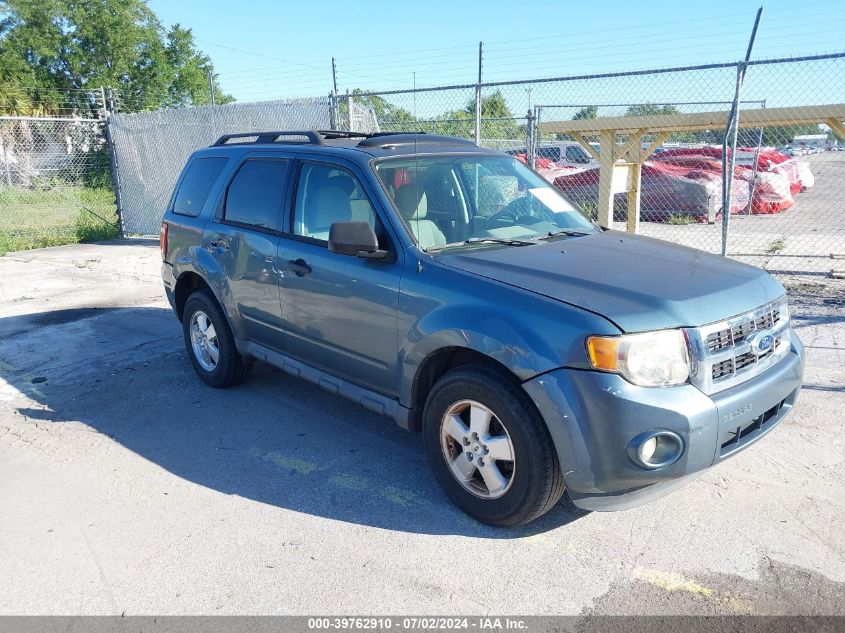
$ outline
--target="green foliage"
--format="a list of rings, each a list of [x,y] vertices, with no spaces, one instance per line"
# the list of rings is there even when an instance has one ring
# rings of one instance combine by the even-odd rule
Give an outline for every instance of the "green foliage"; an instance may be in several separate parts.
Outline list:
[[[772,146],[777,147],[786,145],[792,142],[795,136],[800,135],[815,135],[823,133],[817,124],[802,124],[804,125],[768,127],[763,129],[762,145],[767,146]]]
[[[786,246],[786,241],[782,238],[775,238],[770,244],[766,252],[770,254],[776,254],[784,250]]]
[[[588,106],[578,110],[572,118],[573,120],[596,119],[597,117],[597,106]]]
[[[48,114],[71,106],[81,114],[89,114],[97,106],[95,92],[100,86],[113,87],[119,94],[121,111],[134,111],[209,103],[208,75],[214,71],[210,59],[196,48],[192,32],[177,24],[166,30],[145,0],[7,0],[0,8],[0,91],[5,97],[0,103],[0,113],[33,114]],[[218,102],[223,103],[233,100],[230,96],[221,93],[218,88]]]
[[[114,192],[106,188],[68,187],[41,189],[0,186],[0,205],[5,211],[0,217],[0,253],[74,243],[119,238]]]
[[[659,105],[647,103],[630,106],[626,112],[626,116],[638,116],[667,115],[680,114],[680,110],[676,107],[672,105]],[[676,132],[671,134],[667,141],[670,142],[696,142],[696,138],[694,134],[690,132]]]
[[[416,131],[416,119],[410,112],[389,102],[383,97],[376,95],[361,96],[364,91],[356,88],[352,93],[355,103],[364,107],[373,109],[379,122],[388,126],[390,130],[403,131]],[[348,107],[344,99],[340,104],[340,111],[342,116],[348,115]]]

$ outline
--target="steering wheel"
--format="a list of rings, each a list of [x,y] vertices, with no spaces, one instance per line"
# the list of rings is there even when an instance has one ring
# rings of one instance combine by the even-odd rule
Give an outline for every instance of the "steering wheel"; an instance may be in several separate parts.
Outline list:
[[[515,199],[507,205],[492,215],[485,219],[485,223],[487,227],[491,227],[497,222],[503,218],[512,217],[515,225],[519,223],[517,220],[527,216],[533,216],[528,211],[529,204],[527,200],[524,196]]]

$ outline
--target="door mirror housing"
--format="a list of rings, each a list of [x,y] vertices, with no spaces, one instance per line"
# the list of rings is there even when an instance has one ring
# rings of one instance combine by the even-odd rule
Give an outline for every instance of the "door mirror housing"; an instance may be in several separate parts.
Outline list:
[[[367,222],[350,221],[348,222],[336,222],[331,225],[329,235],[328,245],[329,251],[344,255],[370,259],[386,259],[387,251],[379,250],[377,237],[371,225]]]

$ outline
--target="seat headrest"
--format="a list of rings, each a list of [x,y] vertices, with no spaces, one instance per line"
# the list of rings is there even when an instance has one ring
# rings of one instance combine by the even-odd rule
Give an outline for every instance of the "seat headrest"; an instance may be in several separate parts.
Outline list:
[[[413,183],[401,186],[396,190],[395,197],[396,206],[404,218],[408,220],[417,219],[424,219],[427,214],[427,198],[422,188]]]
[[[343,174],[328,177],[327,184],[331,187],[337,187],[346,193],[347,196],[351,195],[355,188],[356,187],[355,182],[350,176]]]

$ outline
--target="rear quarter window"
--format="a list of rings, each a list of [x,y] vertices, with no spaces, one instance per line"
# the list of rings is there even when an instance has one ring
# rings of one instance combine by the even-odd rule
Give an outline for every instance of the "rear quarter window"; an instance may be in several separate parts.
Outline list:
[[[198,158],[190,163],[183,179],[179,186],[174,199],[173,212],[177,214],[195,217],[200,214],[214,184],[228,161],[225,157]]]

